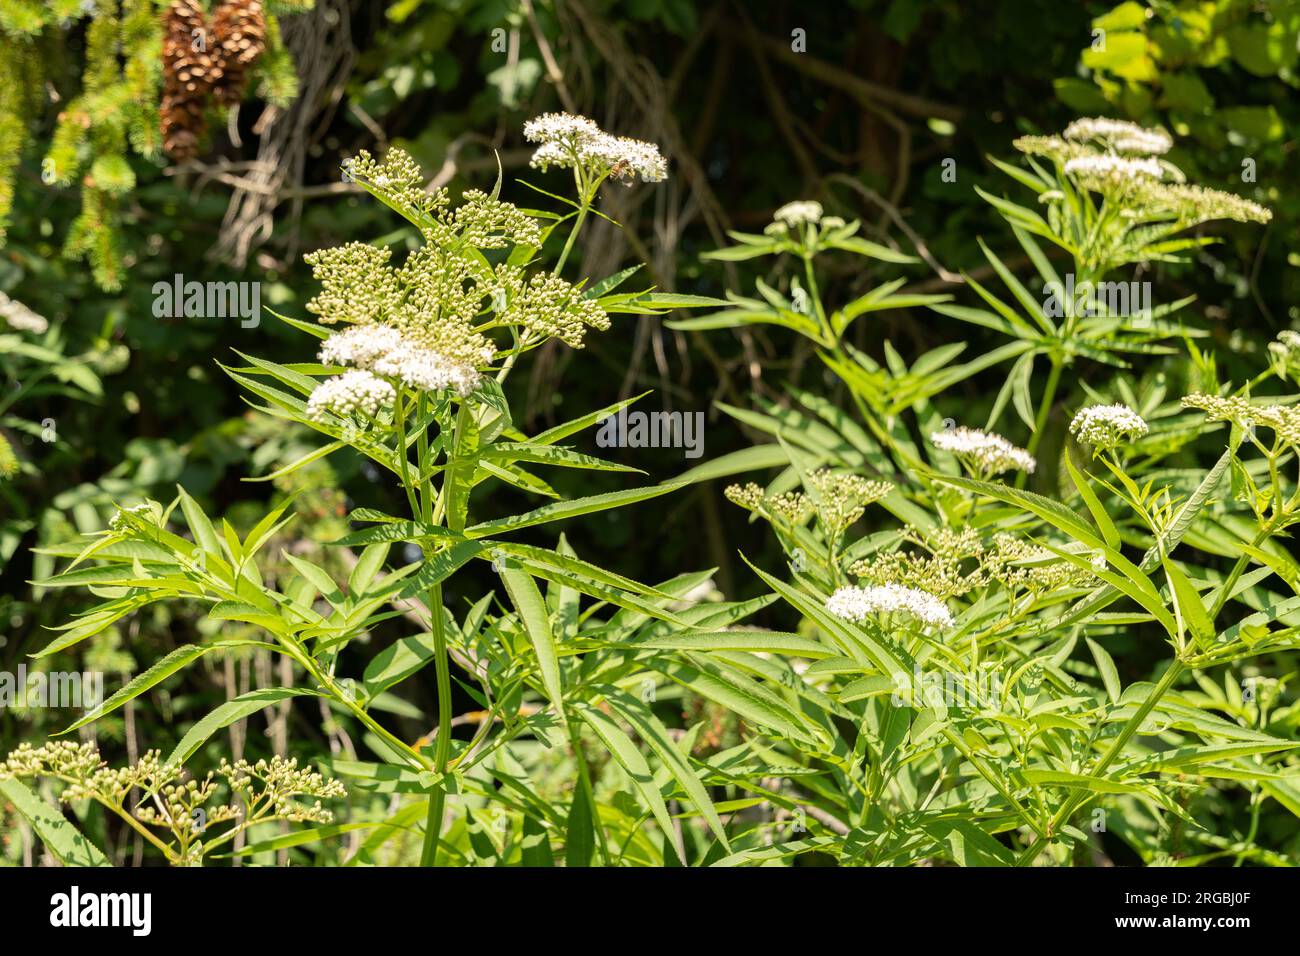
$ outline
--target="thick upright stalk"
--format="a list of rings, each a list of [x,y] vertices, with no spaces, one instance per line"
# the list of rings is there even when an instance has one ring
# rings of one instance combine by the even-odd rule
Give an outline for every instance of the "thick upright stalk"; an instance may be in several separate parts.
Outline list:
[[[441,776],[434,786],[430,796],[421,861],[421,866],[436,866],[446,798],[446,774],[450,754],[451,732],[451,697],[449,659],[447,647],[441,582],[436,582],[427,591],[427,603],[431,616],[430,627],[433,638],[438,714],[435,742],[434,771]],[[467,403],[462,402],[453,425],[448,448],[446,478],[434,507],[432,485],[425,485],[423,507],[429,522],[441,522],[453,492],[451,485],[454,480],[453,460],[458,451],[458,439],[467,423],[469,412]],[[427,474],[430,466],[427,438],[422,433],[420,443],[421,474]],[[460,531],[464,523],[453,514],[450,524],[453,530]]]
[[[560,275],[565,265],[573,247],[577,236],[584,222],[587,212],[587,207],[584,203],[578,214],[573,229],[570,233],[554,271],[555,275]]]
[[[434,658],[438,703],[438,722],[435,743],[434,767],[437,774],[445,774],[450,754],[451,704],[450,673],[445,631],[441,583],[429,588],[428,601],[432,618],[431,627],[434,640]],[[439,779],[430,797],[421,862],[422,867],[436,865],[445,804],[445,780]]]
[[[580,174],[575,170],[575,177],[578,187],[578,194],[581,198],[581,204],[575,222],[553,272],[557,277],[561,274],[583,225],[596,191],[600,185],[599,180],[588,188],[584,188]]]
[[[819,328],[827,346],[834,346],[838,349],[837,337],[834,331],[827,322],[824,307],[821,302],[819,290],[813,266],[812,256],[806,254],[803,258],[804,263],[806,280],[808,284],[808,295],[812,304]]]

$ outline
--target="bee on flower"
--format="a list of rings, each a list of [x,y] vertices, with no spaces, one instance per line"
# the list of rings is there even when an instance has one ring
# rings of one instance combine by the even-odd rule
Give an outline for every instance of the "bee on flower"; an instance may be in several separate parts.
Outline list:
[[[532,166],[545,171],[551,167],[580,169],[600,180],[611,178],[629,183],[639,176],[643,182],[658,182],[667,178],[667,164],[657,145],[641,140],[609,134],[587,117],[564,113],[546,113],[524,123],[523,134],[527,141],[539,144],[530,162]]]

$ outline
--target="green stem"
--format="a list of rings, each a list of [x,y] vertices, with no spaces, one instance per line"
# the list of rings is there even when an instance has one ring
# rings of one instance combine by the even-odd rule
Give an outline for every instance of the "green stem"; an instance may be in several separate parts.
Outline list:
[[[574,246],[575,242],[584,222],[601,180],[597,180],[589,189],[584,189],[580,176],[575,169],[575,179],[577,183],[581,204],[574,226],[569,235],[553,273],[555,275],[561,275],[563,269]]]
[[[1209,612],[1211,622],[1215,619],[1230,598],[1236,583],[1244,572],[1250,560],[1250,554],[1246,553],[1241,555],[1234,564],[1233,568],[1221,588],[1219,594]],[[1251,550],[1255,550],[1261,547],[1273,533],[1273,524],[1270,520],[1256,535],[1251,544]]]
[[[107,801],[96,795],[95,800],[107,809],[119,816],[123,821],[157,849],[163,853],[168,862],[174,864],[177,858],[170,848],[144,825],[135,819],[129,810],[123,806]]]
[[[331,698],[341,704],[369,730],[399,753],[410,758],[415,766],[425,768],[429,766],[427,759],[381,725],[347,693],[343,691],[330,675],[324,672],[306,652],[297,653],[286,651],[287,655],[296,661],[313,680],[330,692]]]
[[[430,795],[421,860],[421,866],[436,866],[446,798],[445,779],[450,753],[452,716],[449,657],[445,629],[442,587],[440,581],[429,588],[427,602],[431,617],[430,627],[434,641],[434,657],[438,710],[438,721],[435,741],[434,768],[439,777]],[[433,507],[431,486],[426,493],[425,508],[433,521],[441,522],[454,491],[452,486],[456,479],[453,465],[459,449],[458,437],[469,424],[469,404],[463,401],[457,412],[448,441],[446,478],[439,492],[436,511]],[[453,530],[462,530],[464,522],[453,513],[448,524]],[[422,473],[427,471],[428,462],[424,461],[427,451],[422,445]]]
[[[1176,658],[1133,716],[1127,721],[1110,747],[1088,776],[1099,777],[1120,753],[1159,701],[1188,667],[1184,661]],[[1065,803],[1048,825],[1046,837],[1040,835],[1018,860],[1018,865],[1023,866],[1031,863],[1060,826],[1082,803],[1091,798],[1087,791],[1076,791]],[[1230,597],[1233,588],[1249,562],[1249,554],[1243,554],[1236,562],[1209,613],[1211,620],[1215,619]],[[1252,550],[1262,545],[1273,533],[1271,522],[1259,531],[1252,542]]]
[[[435,742],[434,769],[440,775],[445,774],[450,753],[451,697],[449,663],[445,631],[441,583],[432,586],[429,591],[429,605],[431,614],[438,704],[438,724]],[[421,866],[436,866],[438,845],[444,813],[445,799],[445,780],[439,779],[430,797],[421,862]]]
[[[990,785],[995,788],[1030,827],[1041,833],[1041,829],[1037,824],[1032,815],[1027,811],[1007,788],[998,775],[980,761],[962,738],[950,728],[945,727],[943,733],[948,740]],[[1042,839],[1041,834],[1038,839]]]
[[[818,324],[827,345],[837,347],[836,336],[826,320],[825,310],[821,300],[813,266],[813,256],[804,254],[803,259],[808,287],[807,293],[813,305]]]
[[[412,513],[412,517],[418,521],[421,517],[421,513],[417,498],[409,474],[409,464],[405,423],[406,411],[400,392],[394,410],[397,433],[397,451],[399,458],[400,474]]]
[[[1052,355],[1051,360],[1051,367],[1042,398],[1035,419],[1034,431],[1028,443],[1027,450],[1032,454],[1036,451],[1045,427],[1047,419],[1059,385],[1063,363],[1058,356]],[[1026,477],[1025,473],[1021,473],[1017,481],[1017,486],[1021,485]]]
[[[1258,831],[1261,807],[1263,802],[1257,785],[1252,787],[1251,798],[1251,812],[1249,829],[1235,858],[1233,867],[1242,867],[1248,849],[1253,845]]]
[[[1175,659],[1138,709],[1122,727],[1119,734],[1088,776],[1098,778],[1118,756],[1159,701],[1168,691],[1187,668],[1181,660]],[[1052,818],[1043,834],[1039,835],[1017,860],[1017,866],[1026,866],[1032,863],[1044,847],[1056,834],[1062,824],[1068,820],[1078,807],[1093,796],[1086,791],[1076,789]]]

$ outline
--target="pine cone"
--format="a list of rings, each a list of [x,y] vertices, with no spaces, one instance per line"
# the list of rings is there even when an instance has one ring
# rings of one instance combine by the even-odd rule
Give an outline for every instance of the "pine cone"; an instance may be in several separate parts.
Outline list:
[[[224,106],[236,105],[243,97],[246,83],[246,71],[265,50],[266,26],[261,0],[224,0],[216,10],[213,19],[212,31],[214,40],[214,51],[223,70],[222,75],[214,81],[213,91],[218,103]]]
[[[195,157],[200,139],[205,131],[204,104],[215,83],[221,80],[224,72],[213,49],[214,41],[202,6],[195,0],[174,0],[165,13],[163,49],[164,88],[160,111],[164,150],[181,163]]]

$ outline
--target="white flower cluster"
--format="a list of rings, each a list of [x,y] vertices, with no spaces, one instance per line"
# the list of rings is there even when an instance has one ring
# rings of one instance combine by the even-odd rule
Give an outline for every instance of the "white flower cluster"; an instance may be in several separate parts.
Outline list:
[[[1268,350],[1274,366],[1278,374],[1282,376],[1300,371],[1300,332],[1293,330],[1284,330],[1278,334],[1277,340],[1268,345]]]
[[[1162,169],[1158,161],[1149,157],[1133,158],[1109,154],[1091,156],[1079,156],[1066,161],[1064,169],[1067,174],[1077,176],[1090,184],[1107,185],[1124,185],[1151,179],[1161,179]]]
[[[872,615],[905,612],[927,626],[945,629],[954,626],[954,618],[942,600],[927,591],[894,584],[886,584],[866,588],[850,586],[838,588],[826,603],[827,610],[835,616],[861,623]]]
[[[1173,146],[1172,138],[1164,130],[1156,128],[1146,128],[1130,122],[1103,118],[1087,118],[1074,121],[1067,126],[1063,134],[1068,141],[1098,141],[1120,152],[1149,155],[1162,155]]]
[[[976,470],[990,476],[1010,470],[1016,470],[1033,473],[1036,466],[1035,458],[1027,451],[1015,445],[1001,435],[963,426],[932,433],[929,439],[936,448],[953,454],[967,462]]]
[[[792,229],[808,224],[815,224],[821,221],[824,210],[820,203],[810,200],[799,200],[788,203],[777,209],[773,215],[774,221]]]
[[[397,394],[391,384],[367,370],[353,369],[340,375],[326,380],[318,385],[309,396],[307,407],[307,416],[320,421],[328,410],[341,418],[359,411],[371,416],[376,415],[380,408],[394,400]]]
[[[560,112],[542,114],[525,122],[523,126],[523,135],[528,142],[543,143],[573,141],[583,138],[591,138],[602,134],[600,127],[592,120],[584,116]]]
[[[324,341],[318,356],[322,363],[334,365],[348,365],[360,368],[369,368],[379,361],[407,347],[407,342],[397,329],[381,324],[353,325],[341,332],[332,335]]]
[[[1176,180],[1182,177],[1173,168],[1152,157],[1165,153],[1173,142],[1164,130],[1144,128],[1124,121],[1101,119],[1084,119],[1073,122],[1062,136],[1025,136],[1012,141],[1015,149],[1032,156],[1044,156],[1060,166],[1085,188],[1124,202],[1127,214],[1139,219],[1174,218],[1179,229],[1218,219],[1265,223],[1271,220],[1272,212],[1254,201],[1226,192],[1177,181],[1166,181],[1165,171],[1172,171]]]
[[[1270,352],[1283,355],[1300,357],[1300,332],[1293,330],[1284,330],[1278,334],[1276,341],[1268,346]]]
[[[43,334],[48,328],[48,320],[33,311],[23,303],[11,299],[0,291],[0,320],[15,330],[30,332],[36,334]]]
[[[1075,416],[1068,428],[1080,443],[1093,445],[1100,449],[1112,449],[1122,444],[1145,436],[1149,430],[1147,423],[1134,410],[1123,404],[1103,405],[1099,404],[1083,408]]]
[[[375,370],[381,374],[387,374],[399,379],[413,388],[425,391],[438,391],[450,388],[463,397],[474,391],[481,381],[481,376],[476,370],[468,366],[449,361],[434,350],[415,348],[395,359],[391,356],[376,364]]]
[[[434,391],[451,388],[463,397],[473,391],[480,383],[482,377],[474,368],[448,359],[434,350],[414,345],[396,329],[381,323],[353,326],[326,339],[318,355],[323,363],[350,366],[400,381],[415,389]],[[491,360],[490,350],[485,350],[484,361]]]
[[[593,121],[585,117],[564,113],[547,113],[531,119],[524,124],[523,133],[527,141],[540,144],[531,160],[531,165],[544,170],[554,165],[561,168],[580,167],[590,169],[598,175],[608,175],[627,181],[638,175],[645,182],[658,182],[667,178],[667,162],[655,144],[627,137],[616,136],[605,132]]]

